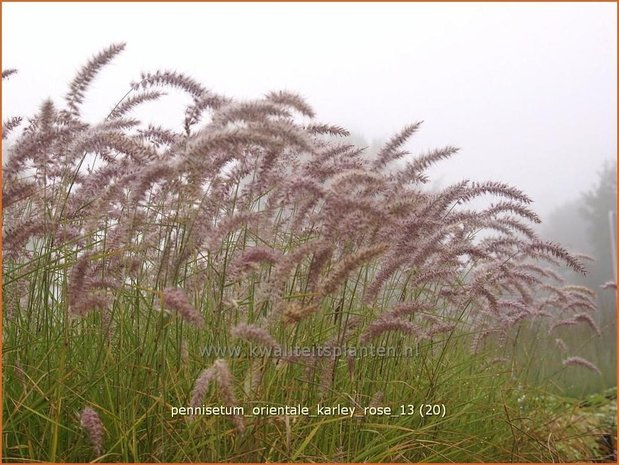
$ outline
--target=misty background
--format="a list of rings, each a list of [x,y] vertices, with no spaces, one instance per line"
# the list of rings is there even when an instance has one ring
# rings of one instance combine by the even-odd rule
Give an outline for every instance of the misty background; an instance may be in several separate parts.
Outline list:
[[[613,3],[494,4],[352,3],[245,4],[141,3],[11,3],[2,5],[2,67],[19,69],[19,73],[3,84],[2,117],[32,115],[45,97],[60,101],[75,73],[93,54],[114,42],[127,42],[127,50],[99,75],[86,97],[85,116],[93,121],[103,118],[144,70],[171,69],[189,74],[219,94],[242,98],[257,98],[271,90],[286,89],[300,93],[314,107],[319,120],[343,126],[353,132],[355,141],[372,149],[410,122],[425,120],[421,130],[406,147],[414,154],[450,144],[461,148],[459,154],[429,171],[433,182],[443,185],[464,179],[501,181],[517,186],[534,199],[534,208],[543,218],[542,235],[598,259],[588,278],[575,278],[599,289],[600,284],[613,279],[608,211],[616,208],[617,72],[617,6]],[[145,105],[137,117],[179,128],[185,103],[174,94],[160,103]]]

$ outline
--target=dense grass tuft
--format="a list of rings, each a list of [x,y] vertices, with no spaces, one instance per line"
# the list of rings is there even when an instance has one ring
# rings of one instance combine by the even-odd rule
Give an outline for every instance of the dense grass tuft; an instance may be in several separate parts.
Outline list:
[[[100,123],[87,123],[80,115],[87,91],[96,74],[125,47],[119,43],[92,58],[71,83],[64,109],[47,100],[30,119],[11,118],[4,123],[3,210],[3,457],[5,461],[205,462],[228,461],[371,461],[554,461],[604,455],[592,446],[577,448],[581,456],[548,440],[544,415],[552,415],[543,383],[529,384],[531,364],[541,353],[522,352],[523,332],[536,331],[535,340],[554,340],[569,327],[598,333],[594,293],[585,288],[566,285],[554,270],[560,266],[584,273],[583,264],[559,245],[541,240],[531,226],[539,221],[526,194],[504,183],[464,181],[438,190],[428,189],[426,169],[458,153],[452,146],[411,157],[403,148],[422,124],[408,125],[373,157],[346,141],[346,129],[316,121],[311,106],[291,92],[272,92],[255,101],[238,101],[215,94],[188,76],[170,70],[144,74]],[[130,115],[139,105],[159,99],[164,88],[186,93],[190,99],[180,131],[144,124]],[[598,370],[562,341],[555,370]],[[219,407],[226,415],[180,415],[181,407]],[[264,414],[288,406],[308,406],[311,415]],[[319,415],[318,406],[356,408],[351,414]],[[600,434],[595,424],[581,436],[596,439]]]

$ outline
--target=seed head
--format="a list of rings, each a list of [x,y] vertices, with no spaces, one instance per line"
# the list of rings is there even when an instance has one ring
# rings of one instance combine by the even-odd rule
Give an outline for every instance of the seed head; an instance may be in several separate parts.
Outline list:
[[[80,424],[82,428],[84,428],[88,435],[93,448],[96,454],[99,455],[103,452],[103,446],[104,430],[103,425],[97,412],[93,409],[89,407],[85,407],[80,414]]]

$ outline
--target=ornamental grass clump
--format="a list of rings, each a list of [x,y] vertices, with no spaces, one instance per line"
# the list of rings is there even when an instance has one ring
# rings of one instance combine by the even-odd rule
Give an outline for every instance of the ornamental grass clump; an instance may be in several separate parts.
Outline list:
[[[367,448],[373,441],[361,419],[345,425],[347,440],[328,439],[342,432],[335,423],[315,431],[309,419],[269,419],[235,416],[229,432],[228,423],[200,416],[182,424],[169,416],[170,406],[216,403],[253,405],[325,401],[357,404],[428,402],[498,392],[495,378],[484,375],[489,360],[507,360],[514,365],[501,388],[509,397],[517,370],[520,329],[527,326],[569,352],[566,326],[601,331],[595,319],[595,296],[590,290],[566,284],[557,269],[585,272],[582,261],[557,244],[540,239],[533,226],[540,222],[526,193],[501,182],[468,180],[430,190],[427,169],[458,154],[451,146],[414,156],[404,146],[423,127],[419,121],[402,129],[374,156],[348,142],[346,129],[315,120],[315,112],[302,97],[287,91],[270,92],[260,99],[240,101],[214,93],[189,76],[171,70],[143,74],[110,109],[103,121],[87,122],[81,113],[98,73],[126,47],[117,43],[92,58],[71,82],[64,103],[45,101],[34,115],[9,117],[3,124],[3,297],[10,305],[3,314],[5,359],[21,361],[26,394],[5,390],[5,408],[17,409],[4,418],[4,457],[53,461],[87,458],[72,455],[73,432],[66,416],[67,407],[85,400],[105,407],[113,461],[321,461],[338,454],[349,461],[462,460],[461,450],[481,460],[552,458],[536,443],[515,458],[497,446],[478,446],[466,429],[474,420],[456,410],[447,428],[461,445],[459,450],[442,448],[418,417],[382,418],[389,444]],[[157,103],[166,93],[181,94],[188,103],[176,129],[144,123],[135,116],[141,105]],[[82,423],[100,454],[102,431],[91,410],[83,410]],[[399,349],[391,358],[359,357],[345,350],[367,346]],[[434,445],[425,451],[413,437],[399,437],[405,431],[414,431]],[[278,352],[246,355],[247,343]],[[521,425],[489,436],[509,441]],[[577,357],[569,357],[562,365],[592,367]],[[17,406],[29,404],[28,411],[50,408],[36,418]],[[28,424],[42,436],[28,443]],[[287,353],[288,348],[324,349],[325,356],[311,350]],[[221,444],[212,443],[204,431],[222,436]],[[402,350],[415,347],[415,357],[403,357]],[[529,430],[518,440],[527,441],[538,433]],[[279,440],[283,420],[286,440]],[[314,436],[315,448],[303,439]],[[407,398],[397,398],[404,385]],[[214,380],[219,389],[207,389]]]

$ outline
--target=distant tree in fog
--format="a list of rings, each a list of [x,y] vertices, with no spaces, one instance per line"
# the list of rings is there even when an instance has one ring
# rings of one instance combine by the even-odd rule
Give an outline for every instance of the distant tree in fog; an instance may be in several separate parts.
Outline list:
[[[600,172],[596,185],[582,196],[582,205],[581,212],[587,223],[588,238],[591,245],[591,253],[595,257],[597,264],[591,271],[591,280],[597,284],[608,281],[614,280],[609,217],[609,212],[617,209],[616,201],[617,195],[616,172],[616,162],[607,161]]]
[[[611,243],[610,241],[609,214],[610,209],[616,211],[616,163],[608,161],[604,164],[595,183],[589,190],[575,198],[559,206],[545,219],[542,233],[545,238],[560,242],[573,252],[584,253],[593,257],[595,261],[588,264],[588,275],[580,278],[583,283],[598,289],[600,285],[613,279]],[[574,275],[571,279],[580,279]]]

